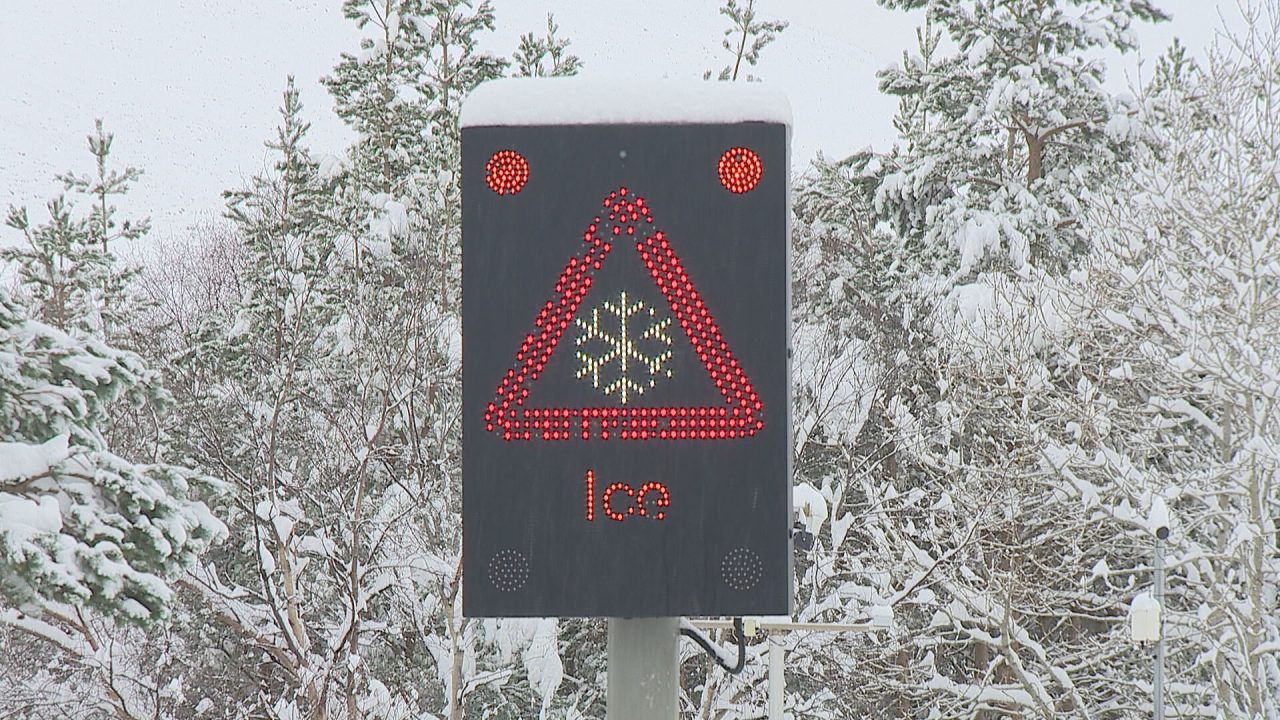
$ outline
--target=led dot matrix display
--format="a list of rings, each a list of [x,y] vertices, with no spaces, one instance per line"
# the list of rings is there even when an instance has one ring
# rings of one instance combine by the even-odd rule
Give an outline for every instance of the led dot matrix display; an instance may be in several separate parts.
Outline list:
[[[629,616],[780,614],[790,611],[790,571],[787,161],[787,128],[779,123],[756,122],[721,125],[632,125],[469,127],[463,129],[463,367],[464,612],[471,616]]]
[[[585,250],[571,257],[554,284],[555,294],[545,302],[533,321],[534,331],[525,336],[515,356],[515,365],[507,369],[484,413],[486,431],[500,432],[504,441],[610,440],[726,440],[751,437],[764,427],[763,404],[663,230],[655,229],[653,212],[644,199],[621,186],[602,200],[606,216],[595,216],[581,235]],[[626,289],[620,291],[618,303],[606,299],[601,307],[622,319],[621,329],[612,334],[601,328],[599,311],[592,310],[589,323],[575,316],[619,237],[635,238],[633,248],[672,314],[648,327],[639,337],[659,337],[664,350],[651,358],[636,351],[625,331],[628,314],[646,307],[643,302],[628,303]],[[723,402],[708,406],[627,406],[631,396],[644,394],[645,385],[632,381],[625,371],[629,358],[648,368],[649,388],[672,355],[666,328],[674,321],[688,340],[692,358],[702,365]],[[530,398],[530,387],[546,369],[572,322],[585,331],[579,337],[580,346],[597,337],[612,340],[615,345],[600,358],[578,352],[582,366],[575,377],[591,377],[593,387],[618,398],[619,403],[588,407],[538,407]],[[601,384],[599,370],[604,361],[621,363],[621,375],[611,383]]]

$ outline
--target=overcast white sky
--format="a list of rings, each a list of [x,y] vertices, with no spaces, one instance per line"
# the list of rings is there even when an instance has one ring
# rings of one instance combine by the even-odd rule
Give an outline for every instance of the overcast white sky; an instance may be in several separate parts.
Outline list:
[[[238,186],[267,162],[262,143],[272,131],[286,75],[296,75],[313,129],[310,143],[316,152],[341,152],[348,139],[319,80],[343,52],[356,50],[359,32],[341,16],[340,0],[42,0],[8,7],[0,27],[0,204],[39,204],[60,188],[52,176],[65,170],[90,171],[84,138],[99,116],[115,134],[114,160],[143,167],[146,173],[123,209],[132,214],[151,214],[158,238],[181,232],[196,220],[221,212],[221,191]],[[868,145],[883,148],[891,144],[894,101],[876,93],[874,71],[897,61],[903,49],[914,46],[917,16],[882,9],[872,0],[756,0],[762,15],[790,20],[791,26],[765,53],[756,73],[789,95],[795,114],[793,157],[798,170],[819,150],[835,157]],[[721,0],[648,0],[623,4],[589,0],[496,0],[498,29],[483,40],[486,50],[509,57],[522,31],[540,30],[551,11],[591,76],[696,77],[727,62],[718,43],[726,21],[716,12]],[[1145,58],[1155,59],[1176,34],[1196,52],[1209,43],[1220,24],[1216,0],[1156,0],[1175,17],[1172,22],[1139,29]],[[1136,69],[1136,58],[1113,62],[1111,83],[1120,88]]]

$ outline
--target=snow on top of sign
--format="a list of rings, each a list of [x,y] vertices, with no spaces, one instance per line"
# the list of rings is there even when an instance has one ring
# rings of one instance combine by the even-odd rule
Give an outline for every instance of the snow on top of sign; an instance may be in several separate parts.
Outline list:
[[[609,124],[680,124],[754,122],[792,123],[791,107],[783,93],[760,84],[673,80],[627,80],[627,81],[575,78],[512,78],[489,81],[476,88],[463,105],[461,119],[462,127]]]

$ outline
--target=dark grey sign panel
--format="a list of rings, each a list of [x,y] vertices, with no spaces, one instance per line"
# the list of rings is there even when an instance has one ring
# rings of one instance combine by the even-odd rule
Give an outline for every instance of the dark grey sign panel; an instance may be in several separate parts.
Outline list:
[[[789,371],[788,128],[771,122],[713,125],[620,125],[463,128],[463,411],[464,613],[469,616],[643,616],[786,614],[791,596]]]

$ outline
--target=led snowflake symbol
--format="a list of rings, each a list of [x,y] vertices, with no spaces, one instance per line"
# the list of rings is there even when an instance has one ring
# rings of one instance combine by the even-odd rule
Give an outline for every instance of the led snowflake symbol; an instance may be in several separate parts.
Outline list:
[[[623,405],[654,386],[660,377],[672,378],[672,370],[667,366],[672,357],[671,316],[658,319],[657,310],[642,301],[629,299],[626,291],[622,291],[616,301],[607,300],[599,307],[592,309],[589,320],[575,317],[575,323],[581,331],[576,341],[579,368],[576,374],[577,379],[589,378],[592,386],[607,396],[617,395]],[[602,352],[592,352],[591,341],[600,341],[603,346]],[[638,323],[643,323],[637,336],[634,331]],[[616,374],[609,372],[616,365]]]

